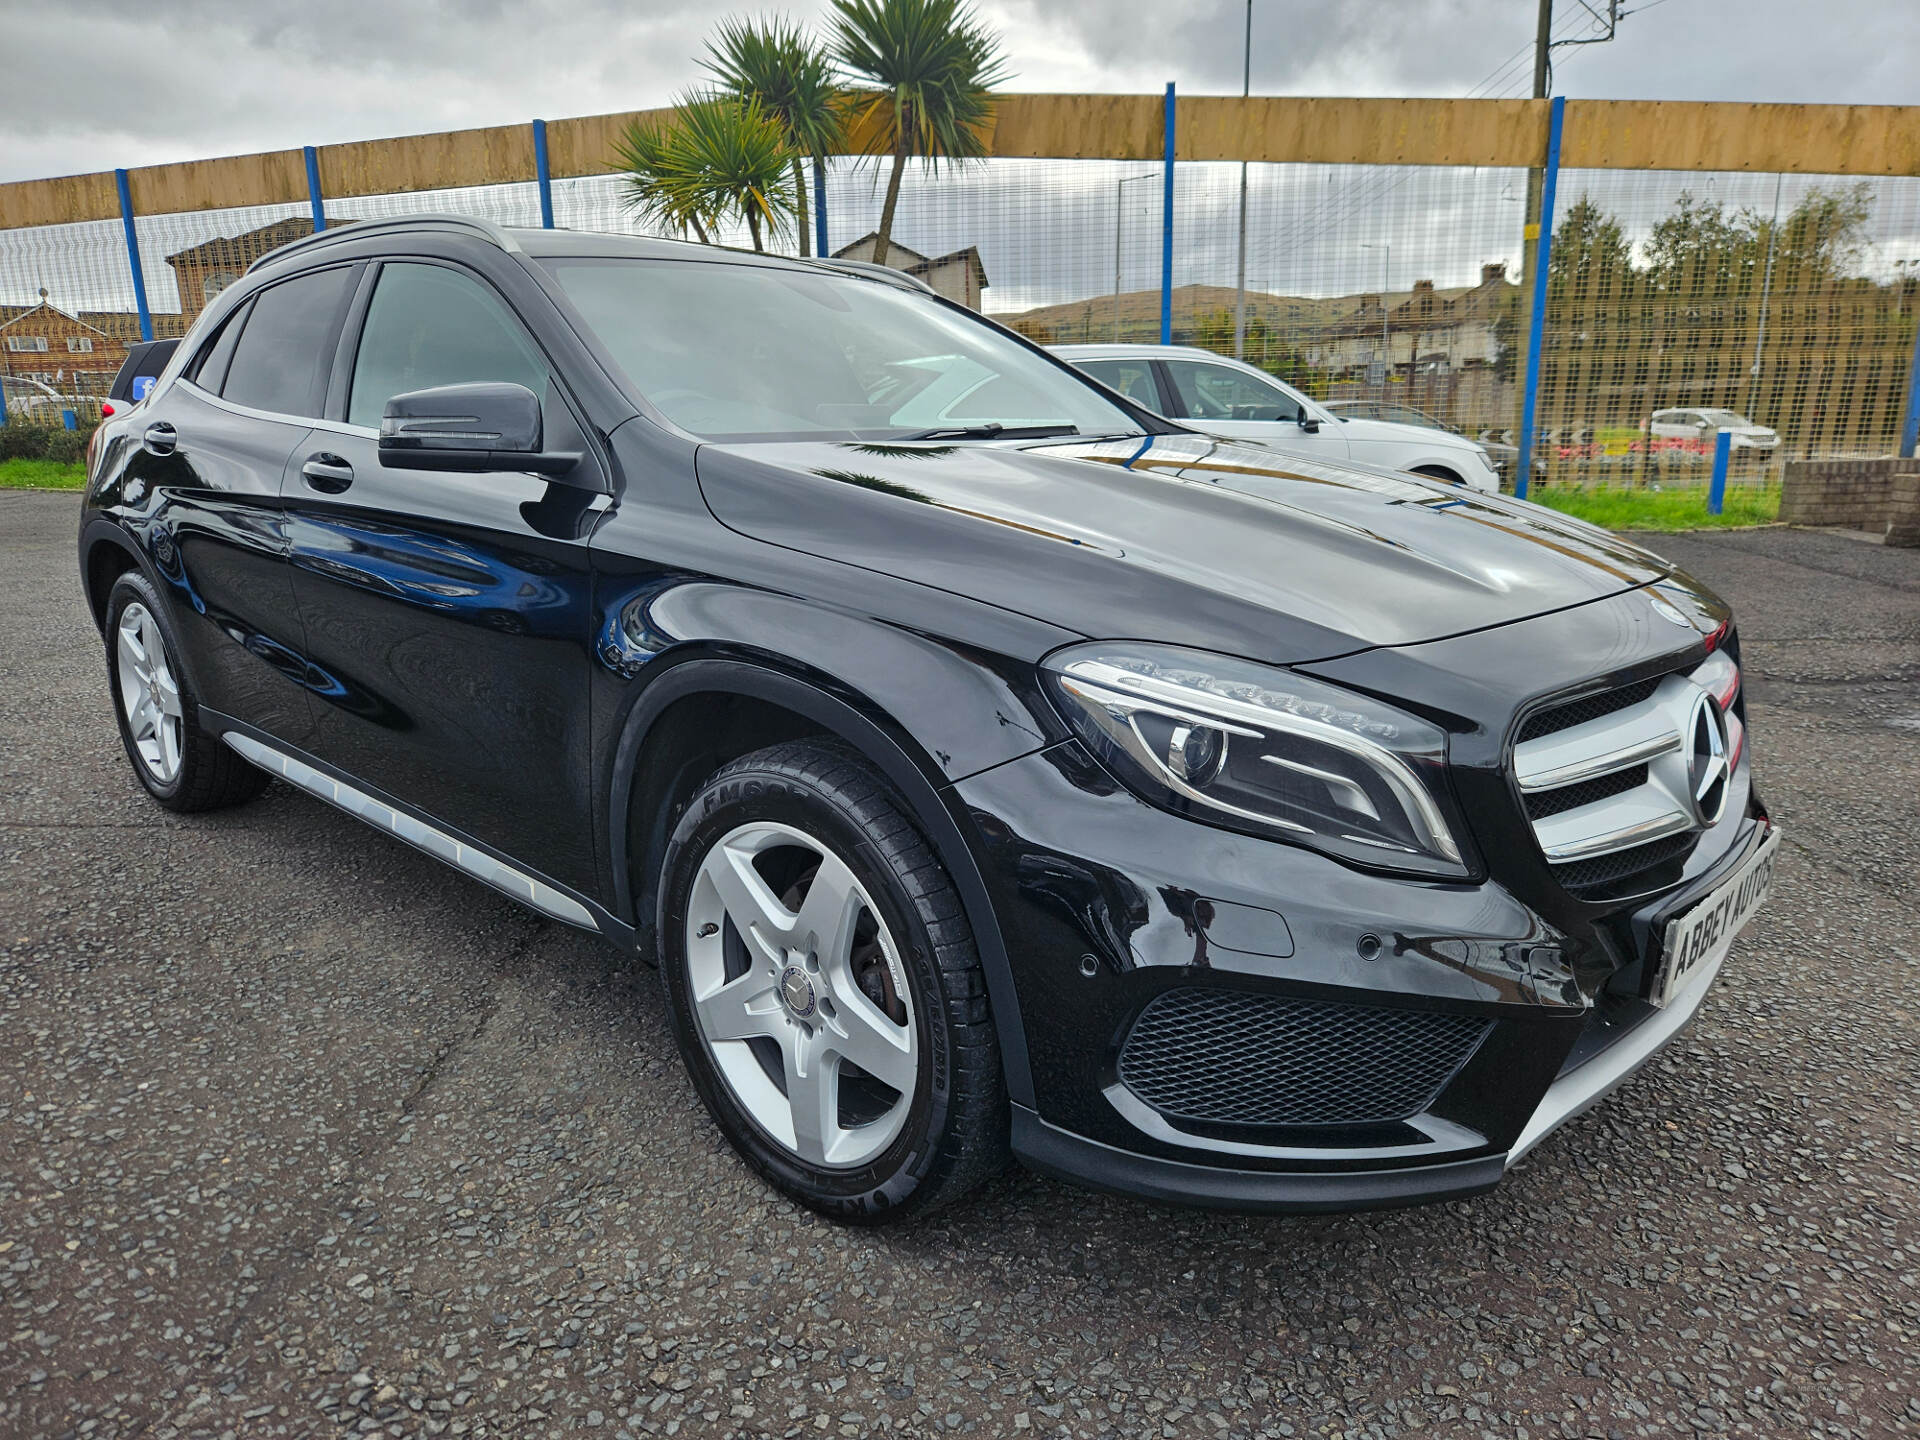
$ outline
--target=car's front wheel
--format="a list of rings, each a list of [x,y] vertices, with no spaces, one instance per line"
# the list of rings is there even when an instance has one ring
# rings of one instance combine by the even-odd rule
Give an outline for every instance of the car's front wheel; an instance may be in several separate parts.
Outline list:
[[[1004,1163],[1006,1105],[999,1056],[974,939],[950,880],[886,783],[855,754],[833,743],[806,741],[778,745],[733,762],[709,779],[681,816],[665,855],[658,931],[664,980],[676,1033],[702,1098],[735,1147],[770,1181],[809,1206],[850,1221],[872,1222],[924,1211],[959,1195]]]

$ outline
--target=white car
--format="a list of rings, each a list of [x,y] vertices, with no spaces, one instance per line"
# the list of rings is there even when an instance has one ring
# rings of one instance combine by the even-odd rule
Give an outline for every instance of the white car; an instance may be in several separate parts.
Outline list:
[[[1155,345],[1087,344],[1050,347],[1056,355],[1137,403],[1199,431],[1237,440],[1252,440],[1285,453],[1335,462],[1350,461],[1418,474],[1492,493],[1499,490],[1499,475],[1482,446],[1464,437],[1425,427],[1337,415],[1258,368],[1198,348]]]
[[[1725,428],[1732,432],[1730,446],[1734,450],[1770,451],[1777,447],[1780,438],[1775,430],[1758,424],[1735,412],[1714,408],[1675,408],[1653,412],[1649,428],[1653,437],[1663,439],[1680,439],[1696,442],[1710,450],[1714,444],[1718,429]]]

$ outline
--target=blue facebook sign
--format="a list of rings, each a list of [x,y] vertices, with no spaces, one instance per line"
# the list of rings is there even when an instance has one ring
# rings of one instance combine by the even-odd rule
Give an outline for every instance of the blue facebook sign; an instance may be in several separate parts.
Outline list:
[[[131,397],[134,402],[142,402],[152,390],[157,377],[149,375],[140,375],[133,378],[131,389]]]

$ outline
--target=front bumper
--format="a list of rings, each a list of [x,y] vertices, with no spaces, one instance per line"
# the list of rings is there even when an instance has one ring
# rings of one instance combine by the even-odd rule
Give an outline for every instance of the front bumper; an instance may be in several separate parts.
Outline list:
[[[1465,1198],[1492,1188],[1542,1140],[1619,1088],[1681,1032],[1702,1006],[1722,963],[1718,960],[1678,1005],[1653,1011],[1600,1048],[1582,1052],[1551,1083],[1519,1137],[1505,1153],[1405,1167],[1337,1172],[1290,1173],[1222,1167],[1140,1154],[1090,1140],[1049,1124],[1033,1111],[1017,1106],[1013,1109],[1012,1145],[1023,1162],[1044,1174],[1101,1189],[1169,1203],[1261,1213],[1323,1213],[1392,1208]]]
[[[1633,911],[1587,926],[1552,924],[1497,882],[1437,884],[1361,874],[1311,851],[1201,826],[1146,806],[1112,783],[1072,742],[975,776],[957,786],[1011,957],[1032,1074],[1034,1104],[1013,1107],[1012,1148],[1031,1168],[1083,1184],[1167,1202],[1255,1211],[1348,1211],[1458,1198],[1486,1190],[1546,1136],[1628,1079],[1685,1026],[1713,986],[1709,977],[1664,1011],[1643,1001],[1649,944],[1620,938],[1659,936],[1666,918],[1704,895],[1763,839],[1767,823],[1755,801],[1678,887]],[[1129,1092],[1117,1073],[1122,1043],[1153,998],[1196,985],[1254,994],[1486,1017],[1486,1037],[1420,1113],[1393,1124],[1246,1129],[1173,1123]]]

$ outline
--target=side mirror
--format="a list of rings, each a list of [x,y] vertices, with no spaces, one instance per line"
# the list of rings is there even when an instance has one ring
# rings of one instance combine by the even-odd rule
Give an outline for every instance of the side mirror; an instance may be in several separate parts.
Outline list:
[[[1303,410],[1299,415],[1298,423],[1303,432],[1310,434],[1317,434],[1321,427],[1320,420]]]
[[[582,458],[578,452],[546,452],[541,449],[542,420],[540,399],[527,387],[513,383],[479,382],[431,388],[393,396],[385,405],[378,445],[381,466],[455,472],[518,471],[557,476],[572,470]]]

